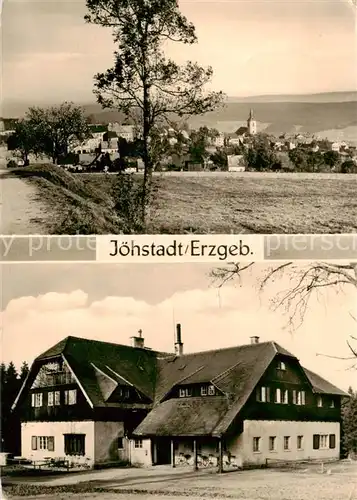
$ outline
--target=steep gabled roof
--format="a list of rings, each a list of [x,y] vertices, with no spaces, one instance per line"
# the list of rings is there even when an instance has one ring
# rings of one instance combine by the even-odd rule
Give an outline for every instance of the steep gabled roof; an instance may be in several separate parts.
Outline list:
[[[232,423],[242,409],[277,353],[296,359],[292,354],[274,342],[265,342],[257,344],[251,344],[222,349],[206,351],[159,360],[159,368],[154,409],[149,413],[135,431],[137,435],[171,435],[175,436],[192,435],[208,435],[219,436],[227,432]],[[206,398],[170,399],[163,401],[175,385],[181,385],[199,383],[211,381],[224,395],[223,397]]]
[[[303,368],[310,382],[313,387],[314,392],[324,394],[343,396],[350,396],[345,392],[341,390],[317,374],[305,368]]]
[[[234,395],[242,392],[242,381],[246,378],[251,380],[253,374],[260,378],[274,357],[278,353],[293,357],[293,355],[274,342],[264,342],[264,343],[244,345],[221,349],[198,352],[179,356],[166,357],[158,362],[158,376],[155,395],[155,403],[159,403],[170,390],[174,386],[178,384],[191,384],[211,381],[224,393]]]
[[[39,356],[36,361],[60,355],[64,356],[94,406],[106,405],[106,396],[102,391],[99,383],[98,370],[102,371],[103,377],[109,377],[121,385],[132,385],[150,400],[154,399],[157,369],[157,352],[146,349],[133,348],[129,346],[69,336]]]
[[[60,356],[67,362],[91,406],[121,406],[111,397],[119,386],[133,386],[142,397],[143,402],[139,406],[153,409],[136,430],[141,434],[157,432],[181,432],[179,423],[185,423],[185,433],[210,433],[214,435],[220,435],[225,433],[244,406],[276,355],[292,358],[298,362],[295,356],[275,342],[265,342],[186,354],[181,356],[123,345],[69,336],[41,354],[35,361],[16,401],[24,390],[30,386],[39,366],[43,361]],[[190,384],[199,384],[204,382],[214,384],[222,395],[208,398],[190,398],[191,402],[168,398],[174,386]],[[301,372],[315,392],[345,396],[346,394],[315,373],[301,367]]]

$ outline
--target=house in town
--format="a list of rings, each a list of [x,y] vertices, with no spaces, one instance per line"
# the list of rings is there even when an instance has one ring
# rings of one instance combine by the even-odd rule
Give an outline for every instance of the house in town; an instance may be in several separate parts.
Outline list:
[[[115,132],[117,137],[120,137],[124,139],[129,142],[133,142],[135,138],[135,126],[133,125],[123,125],[116,122],[112,123],[108,123],[108,131],[111,132]]]
[[[84,464],[91,466],[123,460],[135,464],[147,465],[158,464],[190,464],[195,468],[207,462],[221,471],[228,465],[236,467],[259,466],[269,460],[334,459],[339,457],[340,443],[340,418],[341,398],[348,395],[318,375],[302,367],[298,359],[274,341],[260,343],[258,337],[252,337],[250,343],[234,347],[184,354],[181,327],[177,325],[176,340],[173,353],[153,351],[145,346],[141,331],[134,337],[132,346],[121,345],[69,336],[38,356],[34,362],[13,407],[21,419],[22,456],[32,460],[48,457],[67,458],[73,465]]]

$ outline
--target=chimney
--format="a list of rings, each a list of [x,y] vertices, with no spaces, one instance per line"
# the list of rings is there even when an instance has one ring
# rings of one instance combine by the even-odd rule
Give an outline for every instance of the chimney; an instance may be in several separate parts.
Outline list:
[[[252,344],[258,344],[259,342],[259,336],[252,336],[250,337],[251,343]]]
[[[177,324],[176,327],[176,336],[175,349],[175,353],[177,356],[181,356],[183,353],[183,345],[181,335],[181,324]]]
[[[132,343],[132,347],[137,348],[144,348],[144,339],[142,336],[142,330],[140,329],[137,336],[133,336],[131,337]]]

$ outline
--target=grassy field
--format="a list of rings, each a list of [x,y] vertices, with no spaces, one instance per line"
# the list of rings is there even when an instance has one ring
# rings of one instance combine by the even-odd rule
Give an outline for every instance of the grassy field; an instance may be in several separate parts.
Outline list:
[[[92,499],[108,500],[139,498],[143,500],[172,500],[179,497],[195,499],[207,499],[214,498],[220,500],[226,499],[253,500],[308,500],[312,499],[335,500],[357,500],[357,486],[356,481],[357,463],[338,462],[326,465],[322,471],[320,464],[305,465],[295,469],[283,469],[253,470],[228,473],[221,475],[203,470],[198,472],[189,471],[185,472],[179,471],[172,473],[172,469],[156,467],[154,471],[139,469],[128,474],[120,470],[89,472],[78,476],[77,484],[69,480],[69,484],[65,484],[66,478],[62,479],[61,484],[50,486],[48,481],[46,485],[35,483],[4,485],[5,498],[19,499],[24,497],[48,499],[52,498],[77,500]]]
[[[154,176],[154,194],[149,211],[146,232],[155,234],[160,233],[172,234],[193,233],[205,234],[214,233],[348,233],[357,231],[357,174],[321,174],[241,173],[188,173],[158,174]],[[125,231],[125,225],[113,208],[116,202],[113,187],[117,180],[118,175],[94,174],[70,174],[62,169],[51,166],[34,166],[27,170],[27,177],[38,186],[42,199],[48,203],[54,214],[51,233],[72,234],[98,234],[119,233]],[[141,175],[136,175],[137,182],[141,182]],[[24,176],[23,169],[17,173]]]
[[[153,224],[160,232],[178,232],[193,231],[199,233],[332,233],[355,232],[357,228],[357,175],[287,174],[222,173],[215,175],[162,177],[159,182]]]

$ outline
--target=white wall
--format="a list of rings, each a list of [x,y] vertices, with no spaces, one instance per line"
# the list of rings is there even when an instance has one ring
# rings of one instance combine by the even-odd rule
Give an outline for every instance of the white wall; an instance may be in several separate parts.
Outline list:
[[[130,461],[132,465],[151,466],[153,462],[152,460],[151,447],[151,439],[142,439],[142,448],[135,448],[135,440],[130,440]]]
[[[86,463],[93,466],[95,456],[94,451],[94,421],[69,422],[25,422],[21,424],[21,446],[22,448],[21,455],[30,460],[41,460],[45,457],[61,458],[65,457],[71,461],[78,463]],[[64,434],[85,434],[85,456],[77,457],[65,455],[64,444]],[[54,436],[54,451],[42,450],[32,450],[32,436]]]
[[[238,465],[258,464],[264,464],[267,458],[282,460],[319,459],[328,459],[339,458],[340,446],[340,424],[336,422],[270,421],[253,421],[246,420],[244,423],[244,429],[242,434],[227,443],[227,447],[230,452],[237,457]],[[313,434],[335,434],[335,449],[313,449]],[[269,451],[269,436],[276,436],[276,451]],[[260,452],[253,452],[253,437],[260,437]],[[284,450],[284,436],[290,436],[290,451]],[[303,436],[303,445],[302,450],[297,450],[297,436]]]

